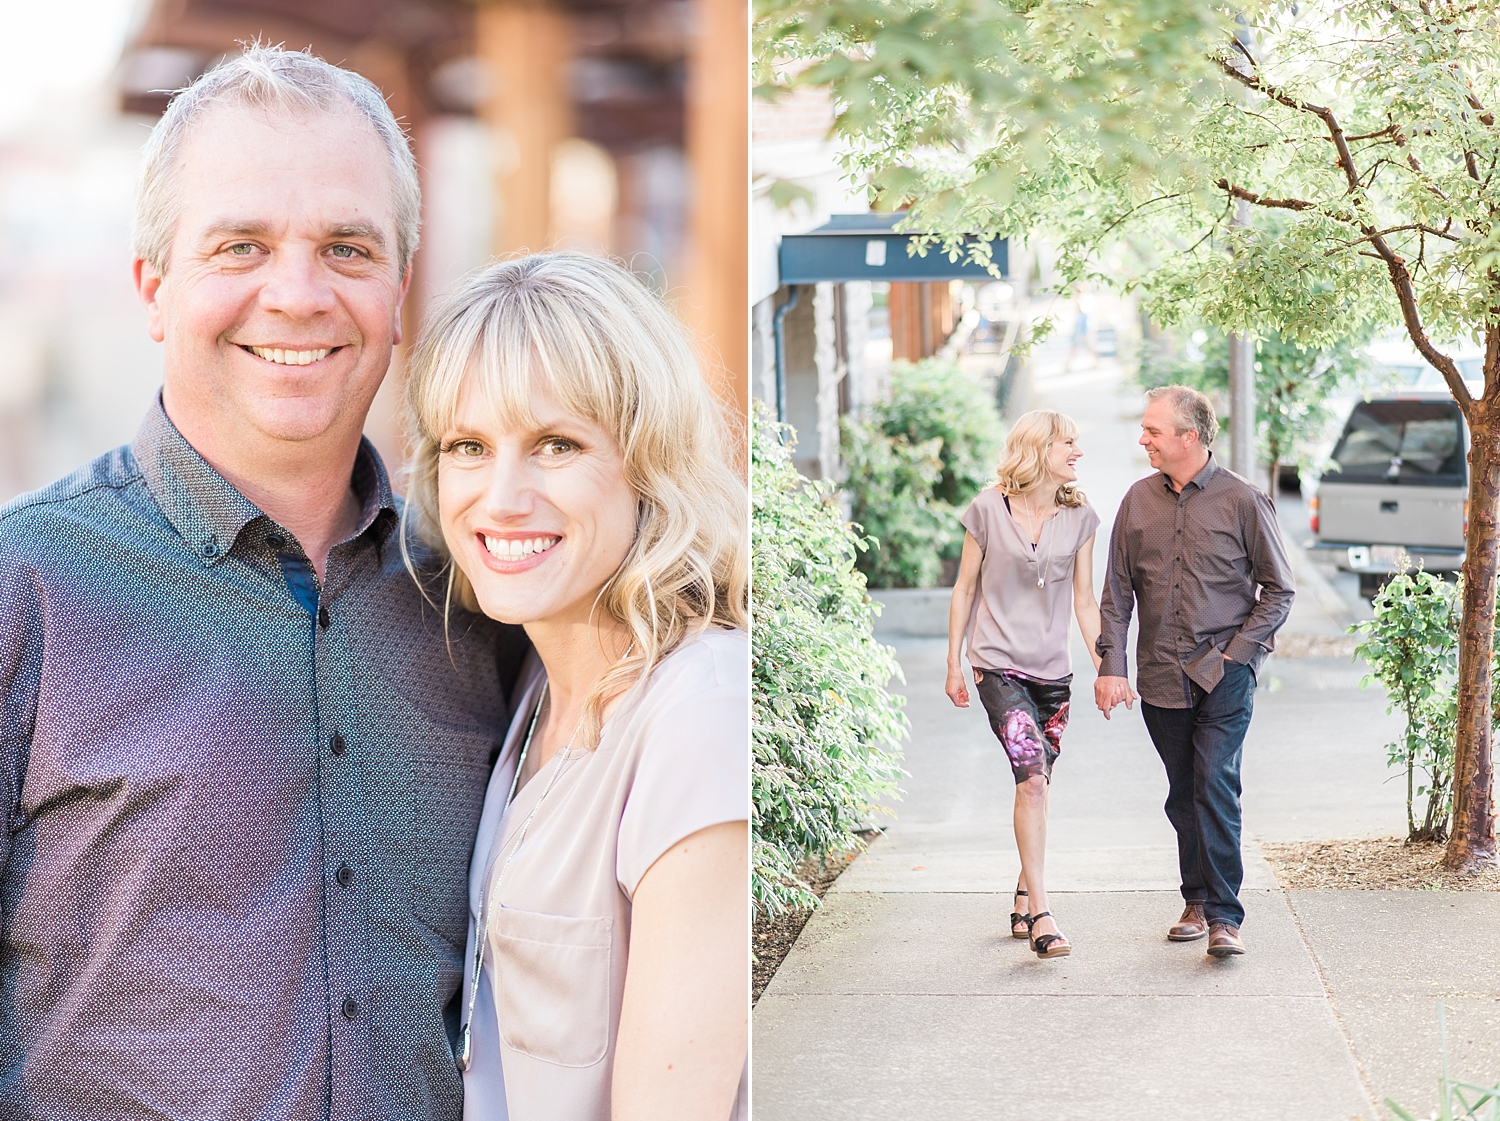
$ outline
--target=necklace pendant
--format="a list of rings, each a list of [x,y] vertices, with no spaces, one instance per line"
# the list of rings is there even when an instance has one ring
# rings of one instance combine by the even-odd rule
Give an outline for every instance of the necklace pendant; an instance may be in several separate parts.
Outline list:
[[[1037,583],[1037,588],[1044,588],[1044,579],[1042,576],[1038,576]]]

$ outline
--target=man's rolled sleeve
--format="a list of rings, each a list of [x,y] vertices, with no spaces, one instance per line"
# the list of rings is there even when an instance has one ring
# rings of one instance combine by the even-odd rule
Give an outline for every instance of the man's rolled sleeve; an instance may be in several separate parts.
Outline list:
[[[1118,512],[1111,530],[1108,562],[1105,569],[1103,592],[1100,605],[1101,631],[1096,643],[1096,652],[1101,658],[1099,676],[1127,676],[1128,666],[1126,646],[1134,602],[1130,559],[1122,527],[1129,523],[1129,498],[1128,494]]]
[[[1274,506],[1268,496],[1257,491],[1245,509],[1245,534],[1254,582],[1259,585],[1259,598],[1239,630],[1226,645],[1225,654],[1232,662],[1255,665],[1274,648],[1274,634],[1288,618],[1295,593],[1295,585]]]

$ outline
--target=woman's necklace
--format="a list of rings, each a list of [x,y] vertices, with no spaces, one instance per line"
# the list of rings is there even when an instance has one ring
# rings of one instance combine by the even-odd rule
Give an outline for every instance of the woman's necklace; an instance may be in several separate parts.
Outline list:
[[[1020,502],[1023,515],[1026,519],[1027,539],[1032,546],[1035,561],[1037,565],[1037,587],[1040,589],[1045,587],[1044,569],[1039,552],[1039,536],[1032,520],[1032,510],[1029,502]],[[1041,523],[1044,529],[1047,520],[1044,516]]]
[[[553,789],[571,757],[571,750],[583,723],[581,717],[571,737],[559,754],[558,765],[518,832],[517,841],[496,875],[493,889],[481,884],[481,912],[477,926],[474,965],[456,1061],[459,1071],[468,1071],[472,1057],[471,1026],[484,961],[490,898],[498,896],[499,888],[512,861],[523,846],[529,829],[541,806]],[[506,803],[507,807],[512,803],[528,756],[538,719],[548,695],[550,682],[545,682],[527,730]]]

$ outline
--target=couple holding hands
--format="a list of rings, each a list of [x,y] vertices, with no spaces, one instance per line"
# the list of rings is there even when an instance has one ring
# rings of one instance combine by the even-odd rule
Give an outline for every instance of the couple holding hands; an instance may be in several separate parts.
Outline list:
[[[136,224],[135,282],[164,355],[164,389],[131,444],[0,508],[0,779],[7,811],[0,862],[0,1118],[53,1119],[712,1119],[746,1116],[749,730],[747,500],[726,429],[682,333],[664,305],[623,268],[576,254],[509,259],[469,278],[433,315],[407,366],[410,457],[404,504],[361,429],[400,336],[421,204],[408,141],[375,85],[304,53],[251,47],[178,94],[148,140]]]
[[[961,519],[967,533],[950,610],[946,694],[960,708],[971,702],[961,662],[965,652],[992,729],[1006,752],[1017,784],[1013,824],[1022,867],[1010,927],[1043,960],[1067,956],[1072,948],[1052,915],[1045,887],[1045,840],[1050,777],[1068,718],[1070,690],[1069,612],[1075,616],[1096,668],[1095,702],[1107,720],[1115,707],[1138,699],[1127,679],[1126,643],[1132,615],[1138,613],[1137,674],[1141,712],[1169,779],[1165,811],[1176,833],[1184,911],[1166,935],[1172,941],[1208,940],[1207,952],[1216,958],[1242,954],[1240,759],[1259,670],[1290,610],[1294,588],[1274,506],[1266,494],[1218,464],[1209,448],[1219,428],[1210,401],[1196,390],[1172,385],[1148,392],[1140,442],[1157,472],[1131,485],[1112,527],[1102,601],[1094,596],[1092,557],[1098,516],[1077,487],[1078,428],[1065,414],[1037,410],[1019,418],[1009,433],[995,485],[980,494]]]

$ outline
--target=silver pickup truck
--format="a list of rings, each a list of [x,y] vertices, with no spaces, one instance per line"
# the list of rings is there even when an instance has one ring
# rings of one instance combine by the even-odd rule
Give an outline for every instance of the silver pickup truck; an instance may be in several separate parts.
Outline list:
[[[1329,551],[1339,568],[1359,574],[1361,594],[1372,596],[1387,577],[1408,564],[1441,573],[1458,569],[1463,561],[1466,523],[1468,433],[1458,406],[1447,392],[1405,391],[1356,402],[1308,505],[1315,549]]]

